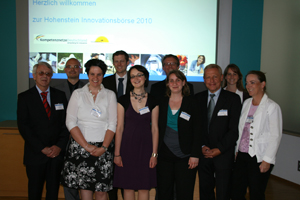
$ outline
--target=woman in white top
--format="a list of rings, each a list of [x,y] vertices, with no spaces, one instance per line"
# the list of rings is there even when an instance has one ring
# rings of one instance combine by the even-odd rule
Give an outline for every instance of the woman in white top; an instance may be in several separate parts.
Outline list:
[[[81,190],[81,196],[83,200],[93,200],[93,191],[97,200],[107,200],[107,192],[113,188],[112,184],[113,162],[113,154],[111,145],[110,145],[116,131],[117,115],[117,102],[114,92],[104,88],[102,81],[107,68],[106,64],[102,61],[97,59],[90,59],[85,65],[86,71],[88,75],[89,81],[84,87],[74,91],[70,99],[67,111],[66,125],[69,130],[72,137],[70,143],[66,156],[62,174],[62,184],[67,187]]]
[[[282,116],[280,106],[266,96],[266,79],[265,74],[259,71],[250,71],[246,77],[246,87],[249,93],[252,98],[246,100],[243,105],[239,123],[239,137],[236,149],[236,161],[233,173],[233,186],[232,199],[235,200],[245,199],[245,197],[247,186],[249,186],[250,198],[252,200],[265,200],[265,195],[264,194],[271,171],[275,163],[275,159],[282,135]]]
[[[235,93],[239,95],[241,99],[241,103],[243,103],[248,97],[249,99],[249,94],[245,90],[243,86],[242,78],[243,78],[242,74],[238,66],[234,64],[229,64],[224,71],[224,77],[223,88],[228,91]]]

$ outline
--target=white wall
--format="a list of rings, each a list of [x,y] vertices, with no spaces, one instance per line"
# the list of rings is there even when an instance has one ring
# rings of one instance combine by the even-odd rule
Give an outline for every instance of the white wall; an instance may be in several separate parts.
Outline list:
[[[278,103],[282,109],[283,117],[283,128],[293,132],[300,133],[300,88],[300,66],[299,62],[300,46],[300,28],[299,24],[300,18],[300,0],[264,0],[264,8],[263,25],[262,42],[261,65],[261,71],[266,72],[267,80],[267,90],[269,97]],[[297,169],[297,165],[300,158],[300,135],[298,136],[283,134],[281,144],[278,151],[276,163],[272,174],[295,183],[300,184],[300,173]]]

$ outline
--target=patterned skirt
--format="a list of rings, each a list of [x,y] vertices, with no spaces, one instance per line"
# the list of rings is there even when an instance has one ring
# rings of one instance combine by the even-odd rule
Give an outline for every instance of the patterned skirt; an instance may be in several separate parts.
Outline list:
[[[113,189],[113,153],[109,150],[99,157],[92,156],[81,146],[72,138],[71,139],[68,150],[67,150],[63,167],[61,180],[61,184],[65,187],[76,189],[82,189],[86,190],[106,192]],[[89,142],[89,144],[94,145],[98,147],[102,147],[102,142]]]

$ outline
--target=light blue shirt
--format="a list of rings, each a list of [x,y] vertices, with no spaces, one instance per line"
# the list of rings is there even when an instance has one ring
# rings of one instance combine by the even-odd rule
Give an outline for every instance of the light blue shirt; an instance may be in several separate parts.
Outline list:
[[[219,90],[218,89],[215,93],[211,93],[208,89],[208,96],[207,107],[209,103],[211,98],[210,95],[211,94],[215,94],[214,98],[213,98],[216,106],[220,93],[221,89],[221,86]]]
[[[44,92],[48,92],[47,95],[47,100],[50,107],[51,107],[50,95],[50,91],[49,86],[48,89]],[[43,101],[43,98],[41,94],[43,91],[42,92],[36,84],[36,87],[38,91],[42,101]]]

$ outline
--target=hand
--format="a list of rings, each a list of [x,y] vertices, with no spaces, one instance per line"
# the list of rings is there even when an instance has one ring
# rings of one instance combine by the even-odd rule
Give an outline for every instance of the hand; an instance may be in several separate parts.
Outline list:
[[[210,148],[206,146],[203,146],[202,148],[202,152],[205,157],[210,154]]]
[[[259,167],[260,168],[260,172],[263,173],[267,172],[270,168],[270,164],[264,161],[263,160]]]
[[[155,157],[151,156],[150,160],[149,165],[150,168],[154,168],[157,164],[157,157]]]
[[[215,149],[210,149],[212,150],[208,151],[208,153],[206,153],[205,158],[213,158],[221,154],[220,150],[217,148],[213,148]]]
[[[61,152],[61,148],[55,145],[54,145],[50,147],[51,153],[46,156],[53,158],[57,157],[60,153]]]
[[[87,144],[86,147],[83,148],[90,153],[92,153],[97,147],[93,145],[89,144]]]
[[[105,153],[105,149],[100,147],[101,148],[96,148],[90,153],[92,156],[99,157],[103,154]]]
[[[47,156],[53,151],[48,147],[45,147],[44,150],[43,148],[41,152]]]
[[[189,163],[188,161],[189,168],[187,169],[192,169],[198,166],[199,160],[199,158],[191,157],[189,159]]]
[[[121,156],[117,156],[119,157],[114,157],[114,163],[119,167],[123,167],[122,159]]]

